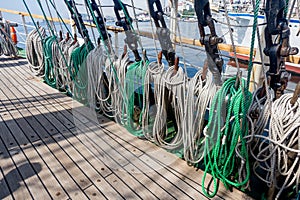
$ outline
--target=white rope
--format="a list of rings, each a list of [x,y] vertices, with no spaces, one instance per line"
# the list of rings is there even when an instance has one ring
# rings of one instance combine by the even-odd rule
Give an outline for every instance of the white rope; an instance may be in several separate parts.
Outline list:
[[[264,96],[259,98],[261,91],[265,86],[262,86],[262,87],[258,89],[254,92],[252,102],[250,107],[248,111],[248,116],[250,116],[253,121],[252,123],[254,124],[254,133],[258,135],[262,135],[266,127],[269,120],[271,107],[272,103],[270,99],[267,97],[270,96],[271,98],[272,90],[269,88],[265,88],[266,93],[268,93],[268,94]]]
[[[44,62],[43,47],[42,40],[39,35],[38,31],[35,29],[28,34],[28,35],[26,39],[26,56],[31,70],[34,74],[36,76],[43,76],[44,74],[45,60]],[[40,27],[39,30],[43,38],[47,37],[46,36],[46,30],[42,27]]]
[[[124,93],[125,84],[126,78],[126,72],[130,62],[129,55],[127,52],[123,57],[120,56],[114,63],[114,65],[117,70],[118,83],[114,83],[119,86],[118,87],[113,94],[114,96],[115,102],[114,100],[115,106],[115,121],[121,125],[125,125],[127,121],[127,112],[126,108],[127,108],[126,104],[128,101],[127,97]]]
[[[153,127],[153,137],[156,144],[162,147],[170,150],[175,149],[181,148],[183,143],[183,127],[182,123],[184,119],[185,84],[185,75],[182,68],[179,68],[177,72],[174,75],[174,66],[172,66],[162,75],[161,82],[157,85],[159,93],[157,95],[157,101],[158,103],[157,108],[157,112]],[[178,127],[178,130],[175,136],[172,136],[172,138],[168,143],[165,139],[171,135],[168,133],[167,122],[167,114],[166,109],[169,102],[165,102],[166,88],[169,90],[169,97],[171,97],[171,104],[175,114],[176,123]]]
[[[163,64],[159,64],[156,62],[151,62],[149,65],[145,75],[145,84],[143,100],[144,109],[142,119],[142,125],[143,133],[146,138],[151,141],[154,141],[153,128],[153,126],[155,119],[157,111],[157,105],[159,100],[158,98],[160,94],[159,87],[164,69],[164,65]],[[153,90],[154,95],[155,103],[154,105],[150,105],[150,97],[151,83],[153,83],[154,87],[154,92]]]
[[[204,154],[203,144],[204,142],[203,135],[202,135],[206,112],[210,105],[217,90],[217,88],[213,80],[213,74],[208,71],[204,81],[202,78],[203,73],[200,69],[196,74],[190,81],[187,86],[188,87],[186,96],[185,111],[185,116],[183,120],[184,126],[183,143],[184,141],[184,156],[185,160],[189,163],[198,163],[203,158]]]
[[[296,191],[299,191],[300,175],[300,136],[300,99],[292,106],[290,102],[293,95],[292,93],[283,95],[273,103],[271,110],[269,136],[259,135],[251,135],[247,137],[254,137],[261,140],[255,144],[255,148],[250,149],[251,154],[257,160],[254,164],[254,172],[258,178],[265,182],[270,186],[273,184],[279,191],[276,196],[277,200],[283,191],[285,189],[292,186],[296,186]],[[261,171],[262,169],[265,173],[264,177],[257,171]],[[279,184],[278,178],[282,180]],[[257,155],[253,152],[257,152]]]

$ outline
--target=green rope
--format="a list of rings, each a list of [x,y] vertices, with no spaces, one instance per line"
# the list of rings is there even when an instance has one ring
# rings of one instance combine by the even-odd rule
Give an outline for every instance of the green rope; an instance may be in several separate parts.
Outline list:
[[[138,136],[142,136],[143,132],[141,128],[142,120],[142,116],[144,109],[143,100],[140,94],[146,95],[144,93],[144,81],[145,75],[149,64],[149,60],[142,61],[144,60],[137,62],[136,62],[130,65],[126,73],[126,79],[124,89],[128,101],[126,105],[127,115],[127,122],[126,127],[133,135]],[[139,117],[139,121],[137,125],[133,124],[135,123],[133,118],[134,112],[134,108],[137,103],[140,109],[141,107],[141,112]],[[135,94],[138,94],[136,99]],[[124,115],[124,110],[123,112],[123,117]]]
[[[45,71],[44,78],[46,83],[50,86],[54,88],[56,88],[56,79],[54,71],[54,66],[52,60],[52,48],[53,44],[56,39],[56,36],[48,36],[44,41],[44,51],[45,67]]]
[[[245,82],[242,78],[241,85],[236,90],[235,86],[237,77],[233,77],[224,82],[221,89],[217,93],[213,100],[211,109],[210,110],[208,124],[206,128],[207,132],[206,134],[205,149],[206,156],[204,158],[205,170],[202,182],[202,189],[205,195],[211,198],[215,196],[218,190],[217,179],[221,180],[227,189],[231,185],[235,187],[239,187],[244,185],[248,182],[250,174],[250,169],[246,143],[244,137],[248,132],[248,122],[243,120],[249,108],[252,96],[248,90],[244,90]],[[214,184],[214,190],[210,195],[205,188],[205,181],[207,173],[211,173]],[[246,169],[246,176],[244,180],[240,182],[236,180],[236,167],[241,165],[244,165]],[[235,149],[238,142],[241,142],[241,153],[242,159],[236,156]],[[250,101],[245,101],[245,97],[250,100]],[[230,179],[233,176],[235,180]]]
[[[94,49],[94,46],[90,40],[89,39],[86,43],[79,47],[73,50],[71,54],[70,61],[71,65],[68,68],[70,75],[70,77],[74,84],[74,92],[73,94],[75,99],[83,103],[87,103],[87,87],[88,83],[86,63],[86,58],[89,52]]]
[[[57,14],[57,15],[61,22],[63,22],[63,24],[67,31],[73,40],[74,38],[72,32],[71,32],[61,16],[57,10],[56,7],[52,1],[53,0],[49,0],[50,3],[55,10]]]
[[[254,49],[255,39],[257,27],[257,23],[259,11],[260,0],[256,0],[254,12],[254,17],[252,33],[251,41],[250,54],[248,68],[247,83],[246,87],[247,91],[249,89],[251,74],[253,67],[253,61]]]
[[[287,17],[289,5],[289,0],[286,0],[285,2],[284,15],[285,19]]]
[[[40,1],[41,0],[37,0],[38,3],[40,7],[43,14],[45,20],[47,24],[50,29],[52,35],[54,36],[55,34],[51,26],[50,25],[49,20],[48,20],[44,10]],[[64,61],[66,66],[68,66],[67,60],[66,59],[61,48],[57,39],[57,37],[54,38],[54,39],[57,46],[62,57]],[[52,56],[51,59],[52,61]]]

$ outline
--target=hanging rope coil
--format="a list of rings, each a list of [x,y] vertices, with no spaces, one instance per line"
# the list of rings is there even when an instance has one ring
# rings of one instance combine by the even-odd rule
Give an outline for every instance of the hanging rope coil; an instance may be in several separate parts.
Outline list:
[[[52,61],[54,65],[54,72],[56,79],[56,87],[60,89],[66,90],[70,93],[69,88],[71,88],[71,82],[70,75],[68,71],[68,65],[70,62],[70,56],[73,49],[79,46],[78,42],[73,42],[70,38],[66,38],[61,41],[60,41],[58,47],[55,42],[52,48],[52,55],[53,60]],[[59,47],[61,49],[62,53],[62,55],[59,51]]]
[[[88,54],[94,47],[90,40],[86,42],[86,43],[81,46],[74,49],[71,54],[69,67],[69,71],[71,79],[73,82],[72,94],[73,94],[75,99],[85,104],[87,103],[87,74],[86,62],[86,58]]]
[[[50,36],[46,38],[44,42],[44,54],[45,66],[44,79],[46,83],[50,86],[54,88],[56,87],[56,79],[54,66],[53,61],[53,57],[52,51],[55,45],[56,36]]]
[[[251,136],[259,139],[254,148],[250,151],[252,155],[256,160],[254,164],[254,172],[258,178],[267,183],[270,188],[273,184],[278,190],[276,197],[277,200],[285,189],[292,186],[296,187],[295,191],[299,191],[300,175],[300,167],[299,169],[300,161],[300,141],[299,137],[300,133],[300,99],[292,106],[290,102],[293,94],[284,94],[272,104],[270,116],[271,114],[270,123],[269,136],[261,135],[257,135]],[[264,171],[262,173],[258,171]]]
[[[28,35],[26,39],[26,57],[28,61],[30,69],[34,74],[36,76],[42,76],[44,75],[45,65],[43,45],[43,40],[39,35],[38,31],[39,31],[44,39],[46,36],[46,31],[43,27],[39,27],[39,30],[35,29],[31,31]]]
[[[119,57],[114,63],[117,72],[118,82],[116,90],[113,94],[114,94],[115,104],[115,121],[124,126],[127,122],[127,106],[126,106],[128,101],[127,96],[121,91],[125,88],[126,74],[127,68],[130,64],[131,61],[130,61],[128,53],[126,52],[123,56]]]
[[[160,90],[159,92],[162,75],[164,71],[164,65],[157,62],[151,62],[149,65],[145,75],[145,86],[144,91],[143,102],[144,108],[142,118],[142,124],[143,134],[148,140],[153,141],[154,141],[153,127],[157,111],[157,106],[159,102],[159,100]],[[153,91],[154,101],[156,102],[151,103],[150,95],[151,93],[152,88],[151,87],[151,83],[153,83]]]
[[[90,107],[91,107],[97,110],[102,110],[103,114],[109,117],[114,117],[115,110],[114,105],[114,99],[112,94],[114,91],[114,87],[117,86],[115,83],[113,74],[111,72],[109,60],[108,55],[103,51],[101,46],[98,46],[88,54],[86,62],[87,63],[88,83],[88,99]]]
[[[183,127],[182,123],[184,119],[184,105],[185,97],[184,99],[185,87],[185,75],[183,69],[179,68],[177,72],[174,71],[174,66],[172,66],[162,75],[161,82],[157,85],[159,91],[158,96],[157,102],[158,102],[157,108],[157,112],[153,127],[153,134],[154,142],[158,145],[166,149],[173,150],[177,150],[182,148],[183,142]],[[169,102],[166,102],[166,95],[168,97],[167,99],[171,99],[171,104],[175,114],[175,119],[178,127],[178,131],[169,131],[168,126],[167,117],[167,113],[166,109]]]
[[[5,23],[3,29],[0,29],[0,55],[3,55],[17,57],[18,51],[16,45],[15,46],[14,42],[9,34],[6,30],[10,31],[9,30],[10,27],[8,23]]]
[[[248,182],[250,170],[246,141],[244,137],[248,132],[248,122],[242,119],[244,114],[245,116],[250,105],[247,104],[245,97],[251,99],[251,93],[243,89],[245,85],[245,81],[243,79],[239,81],[236,76],[224,82],[221,88],[217,92],[214,98],[210,110],[208,124],[204,131],[205,137],[205,154],[204,158],[205,168],[205,172],[202,181],[202,189],[205,195],[209,197],[215,196],[218,188],[217,183],[217,179],[221,180],[227,189],[231,185],[237,187],[243,186]],[[210,194],[208,193],[205,187],[204,181],[208,172],[210,172],[213,178],[214,184],[214,191]],[[236,89],[236,83],[241,81],[241,85]],[[236,150],[239,141],[240,143],[240,150]],[[238,167],[238,178],[235,174]],[[234,175],[234,179],[230,178]]]
[[[204,147],[203,130],[205,119],[205,115],[207,111],[211,106],[210,105],[217,90],[217,88],[213,80],[212,72],[211,74],[209,71],[204,80],[202,77],[203,75],[203,70],[199,70],[195,75],[189,82],[187,86],[186,102],[185,107],[185,116],[183,120],[184,126],[183,143],[184,141],[184,157],[187,162],[194,164],[198,162],[203,159],[204,153]]]
[[[144,109],[143,101],[144,87],[144,80],[147,68],[150,62],[146,59],[143,60],[139,61],[132,64],[128,66],[126,74],[125,83],[125,89],[124,89],[127,101],[126,110],[127,119],[126,124],[126,128],[132,133],[137,136],[142,136],[142,132],[143,132],[141,128],[142,120],[142,112]]]

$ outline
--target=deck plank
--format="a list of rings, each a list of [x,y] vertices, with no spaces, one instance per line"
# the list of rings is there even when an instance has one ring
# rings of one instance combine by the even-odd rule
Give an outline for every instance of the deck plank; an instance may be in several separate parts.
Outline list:
[[[8,156],[4,157],[6,158],[1,157],[0,161],[0,165],[2,170],[2,172],[5,177],[7,182],[7,186],[9,187],[11,193],[10,193],[13,197],[15,199],[32,199],[32,197],[28,189],[22,179],[21,175],[12,159],[11,160],[10,154],[5,148],[3,154]],[[9,194],[3,194],[3,198],[5,198],[9,196]],[[0,146],[4,145],[0,139]]]
[[[5,177],[2,169],[0,166],[0,189],[1,187],[0,194],[0,199],[7,200],[13,200],[13,197],[10,190],[9,191],[9,186],[8,188],[6,177]]]
[[[91,186],[87,188],[84,190],[86,195],[87,195],[89,199],[93,200],[102,199],[109,199],[107,198],[98,190],[96,186],[92,185]]]

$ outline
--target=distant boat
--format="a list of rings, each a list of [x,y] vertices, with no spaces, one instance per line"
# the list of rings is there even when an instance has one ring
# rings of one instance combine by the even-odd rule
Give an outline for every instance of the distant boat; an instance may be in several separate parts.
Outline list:
[[[150,20],[150,15],[147,13],[139,13],[141,14],[137,14],[136,17],[137,21],[142,22],[149,22]]]

